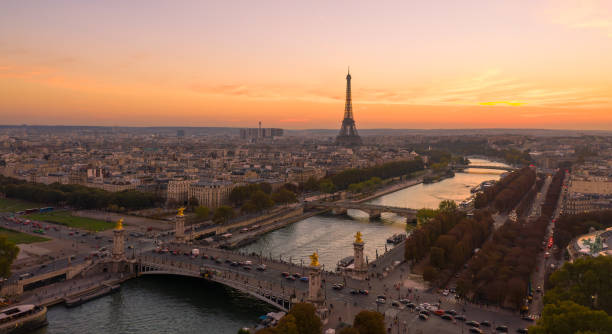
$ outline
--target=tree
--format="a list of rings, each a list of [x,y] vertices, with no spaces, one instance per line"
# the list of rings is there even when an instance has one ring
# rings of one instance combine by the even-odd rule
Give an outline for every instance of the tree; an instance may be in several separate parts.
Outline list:
[[[215,211],[213,217],[213,221],[217,223],[226,223],[230,219],[234,217],[234,211],[231,207],[227,206],[219,206]]]
[[[439,211],[445,213],[454,212],[457,210],[457,206],[455,202],[451,200],[443,200],[445,201],[441,201],[439,205]]]
[[[317,316],[315,307],[311,304],[307,303],[298,303],[294,304],[288,314],[295,318],[295,322],[297,326],[299,334],[320,334],[322,330],[322,324],[320,318]]]
[[[358,330],[360,334],[384,334],[387,332],[385,330],[384,317],[381,313],[374,311],[370,311],[366,310],[360,312],[356,315],[354,320],[353,327]]]
[[[329,194],[334,192],[335,191],[335,187],[332,181],[328,179],[323,179],[319,184],[319,189],[321,192]]]
[[[204,206],[199,206],[195,209],[195,213],[198,219],[207,219],[210,214],[210,210],[208,207]]]
[[[285,204],[298,202],[298,200],[294,192],[291,191],[284,188],[282,188],[277,192],[273,194],[272,195],[272,200],[277,203],[280,204]]]
[[[423,274],[423,278],[425,281],[432,282],[436,279],[438,274],[438,270],[435,268],[431,266],[426,266],[424,269]]]
[[[349,327],[345,327],[338,333],[341,334],[360,334],[360,332],[355,328],[351,326],[347,326]]]
[[[445,266],[445,252],[443,248],[435,247],[431,247],[430,252],[430,263],[434,266],[440,269],[444,268]]]
[[[0,235],[0,277],[7,278],[11,275],[10,268],[13,262],[16,258],[19,252],[19,248],[12,242],[7,240],[5,236]]]
[[[542,316],[538,321],[536,325],[529,328],[529,333],[542,334],[554,333],[557,334],[572,334],[580,332],[606,333],[610,333],[612,326],[612,317],[607,314],[604,311],[592,310],[587,307],[577,304],[571,301],[562,301],[562,302],[551,304],[547,304],[544,308]]]
[[[195,197],[190,197],[188,201],[188,205],[191,209],[195,210],[199,205],[199,202],[197,198]]]
[[[557,303],[565,300],[569,300],[587,307],[593,307],[596,309],[601,309],[608,313],[612,313],[612,281],[609,274],[612,273],[612,258],[605,256],[599,256],[594,258],[580,258],[571,263],[565,263],[563,267],[551,275],[549,281],[551,288],[547,290],[546,295],[544,299],[545,303]]]
[[[274,202],[268,194],[263,191],[259,190],[252,194],[250,200],[246,203],[252,203],[253,207],[258,211],[260,211],[268,209],[274,206]]]
[[[293,315],[289,314],[285,315],[287,316],[282,317],[276,327],[276,331],[279,333],[284,334],[299,334],[299,330],[298,330],[296,322],[296,319]]]
[[[437,210],[431,209],[423,208],[418,210],[416,214],[417,222],[420,226],[421,225],[427,222],[435,217],[437,213]]]

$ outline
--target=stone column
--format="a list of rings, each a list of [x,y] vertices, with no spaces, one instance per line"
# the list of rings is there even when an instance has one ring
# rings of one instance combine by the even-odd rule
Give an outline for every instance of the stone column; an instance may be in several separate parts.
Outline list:
[[[312,261],[309,267],[309,280],[308,301],[318,307],[324,303],[325,299],[324,295],[321,289],[321,281],[322,267],[318,261],[318,254],[314,253],[310,256]]]
[[[117,224],[116,228],[113,231],[113,246],[112,255],[114,260],[121,260],[125,258],[125,231],[122,226],[123,220],[124,219],[120,219]]]
[[[185,242],[185,220],[183,212],[184,208],[180,208],[178,213],[175,219],[175,241],[181,243]]]
[[[367,267],[363,253],[365,243],[361,237],[362,236],[360,232],[357,232],[354,243],[353,242],[354,248],[354,267],[350,275],[355,279],[364,280],[367,276]]]

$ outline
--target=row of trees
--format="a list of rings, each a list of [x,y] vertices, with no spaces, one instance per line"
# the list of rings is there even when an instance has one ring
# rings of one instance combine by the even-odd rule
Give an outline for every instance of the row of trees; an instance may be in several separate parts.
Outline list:
[[[519,203],[516,207],[516,212],[518,217],[523,217],[531,207],[537,194],[540,190],[544,182],[544,178],[538,177],[536,180],[535,184],[528,192]]]
[[[601,230],[612,226],[612,210],[605,210],[601,211],[596,211],[587,213],[583,213],[571,215],[565,215],[560,217],[555,224],[554,235],[554,239],[559,248],[565,248],[573,238],[589,232],[590,228]]]
[[[36,183],[30,183],[20,180],[8,177],[0,176],[0,191],[4,193],[7,197],[47,204],[52,205],[63,205],[65,204],[78,209],[106,209],[116,211],[133,210],[153,207],[162,202],[162,199],[154,194],[130,190],[119,192],[109,192],[104,190],[73,184],[64,184],[54,183],[49,185]]]
[[[285,186],[281,187],[278,191],[272,193],[272,188],[270,184],[266,183],[261,183],[257,184],[251,184],[234,188],[231,192],[229,198],[231,203],[236,206],[240,206],[242,213],[255,213],[272,208],[276,204],[283,204],[294,203],[298,201],[296,194]]]
[[[473,252],[483,244],[490,235],[494,221],[489,212],[485,211],[476,211],[473,218],[464,218],[446,233],[439,236],[434,245],[430,249],[430,265],[424,268],[424,279],[439,286],[444,285],[463,264],[472,256]]]
[[[359,169],[355,168],[345,170],[337,174],[329,176],[327,178],[335,188],[335,190],[343,190],[348,189],[349,185],[359,183],[375,177],[382,179],[386,179],[410,174],[417,171],[424,169],[423,161],[419,158],[415,159],[402,161],[395,161],[372,167]]]
[[[477,138],[463,138],[459,139],[444,139],[433,142],[424,142],[420,144],[414,144],[414,150],[420,154],[426,154],[431,149],[452,152],[459,155],[480,155],[500,158],[513,165],[527,165],[533,161],[528,151],[523,151],[513,148],[497,149],[490,146],[487,139]],[[500,140],[492,143],[498,146],[507,146],[513,142]]]
[[[562,268],[551,275],[549,281],[550,286],[544,297],[544,307],[542,318],[538,320],[537,324],[529,329],[529,333],[558,333],[562,334],[579,333],[612,333],[612,282],[610,278],[612,271],[612,258],[601,256],[594,258],[586,258],[578,259],[572,263],[566,263]]]
[[[348,188],[348,191],[354,193],[364,193],[371,192],[377,189],[382,183],[382,179],[378,177],[373,177],[368,180],[362,182],[350,184]]]
[[[513,208],[521,199],[525,193],[534,184],[536,176],[535,172],[532,168],[526,167],[516,171],[512,172],[498,181],[492,186],[483,190],[477,194],[474,203],[476,209],[481,209],[493,204],[496,210],[504,212]]]
[[[259,330],[255,334],[320,334],[322,331],[322,325],[321,321],[317,315],[315,307],[311,304],[307,303],[299,303],[293,305],[290,311],[285,316],[281,318],[276,326]],[[380,312],[365,310],[358,313],[355,317],[352,326],[345,327],[338,333],[343,334],[386,334],[384,321],[384,317]],[[237,334],[248,334],[248,330],[240,329]]]
[[[307,303],[298,303],[293,305],[289,312],[279,320],[278,324],[274,327],[266,328],[257,331],[256,334],[320,334],[322,331],[322,323],[319,317],[317,316],[315,307],[311,304]]]
[[[435,243],[440,235],[444,234],[451,230],[465,215],[458,210],[454,201],[447,200],[440,203],[438,210],[433,211],[422,211],[423,221],[408,237],[405,244],[405,259],[414,263],[423,259],[429,253],[430,249]]]
[[[535,221],[530,223],[522,221],[515,223],[507,222],[495,232],[490,240],[485,243],[480,252],[473,256],[459,280],[457,286],[458,292],[468,299],[517,308],[521,306],[526,295],[530,275],[536,264],[536,256],[539,251],[546,232],[546,228],[553,214],[561,189],[564,173],[560,170],[553,178],[543,206],[541,216]]]
[[[0,235],[0,278],[8,278],[11,274],[10,268],[14,260],[16,259],[19,252],[19,248],[12,242],[7,239],[6,236]]]

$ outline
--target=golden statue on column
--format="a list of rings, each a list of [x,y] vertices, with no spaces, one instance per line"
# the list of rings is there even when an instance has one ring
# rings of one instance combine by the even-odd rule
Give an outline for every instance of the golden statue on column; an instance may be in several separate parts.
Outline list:
[[[355,243],[363,243],[362,235],[360,231],[358,231],[355,236]]]
[[[183,213],[185,209],[186,208],[182,207],[178,209],[178,213],[177,216],[182,216],[180,217],[184,216],[184,213]]]
[[[315,251],[313,254],[309,256],[311,260],[311,262],[310,266],[314,267],[318,267],[320,265],[319,260],[318,254]]]
[[[118,230],[122,230],[123,228],[123,218],[121,218],[117,221],[116,228]]]

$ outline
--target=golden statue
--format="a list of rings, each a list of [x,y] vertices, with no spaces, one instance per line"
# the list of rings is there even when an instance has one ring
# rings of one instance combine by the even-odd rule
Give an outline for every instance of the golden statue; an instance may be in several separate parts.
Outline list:
[[[184,213],[183,213],[185,209],[186,208],[182,207],[178,209],[178,214],[176,215],[181,217],[184,216]]]
[[[355,243],[363,243],[362,235],[360,231],[358,231],[355,236]]]
[[[118,230],[122,230],[123,228],[123,218],[121,218],[117,221],[116,228]]]
[[[313,254],[309,256],[311,260],[311,262],[310,266],[317,267],[320,265],[319,262],[319,258],[317,253],[315,251]]]

